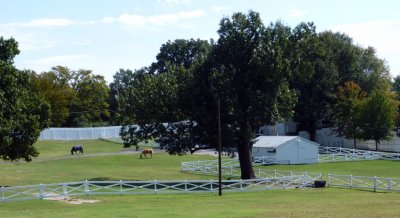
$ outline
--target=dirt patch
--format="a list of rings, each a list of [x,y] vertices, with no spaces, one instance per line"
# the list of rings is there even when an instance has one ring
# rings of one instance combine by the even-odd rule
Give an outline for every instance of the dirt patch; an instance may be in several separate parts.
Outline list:
[[[43,199],[48,200],[50,200],[64,202],[70,204],[74,204],[76,205],[90,203],[96,203],[100,202],[99,200],[83,199],[79,198],[65,197],[59,196],[61,197],[48,197]]]

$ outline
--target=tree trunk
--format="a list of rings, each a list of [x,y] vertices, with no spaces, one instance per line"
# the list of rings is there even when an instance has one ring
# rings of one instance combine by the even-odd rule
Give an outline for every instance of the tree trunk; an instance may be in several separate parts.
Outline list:
[[[252,164],[252,152],[251,154],[252,143],[250,142],[251,138],[251,131],[248,124],[246,119],[246,121],[244,121],[242,127],[242,131],[239,138],[238,149],[240,166],[241,170],[241,179],[252,179],[256,178],[254,172]]]
[[[250,151],[249,141],[240,145],[238,148],[239,159],[241,171],[241,179],[252,179],[256,178],[254,172],[252,165],[252,155]]]

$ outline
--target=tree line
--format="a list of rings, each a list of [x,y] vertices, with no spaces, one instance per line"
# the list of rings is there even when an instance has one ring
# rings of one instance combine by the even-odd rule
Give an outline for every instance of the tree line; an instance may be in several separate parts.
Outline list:
[[[251,162],[252,141],[259,127],[291,119],[299,124],[299,130],[306,130],[314,139],[315,129],[326,126],[334,126],[337,133],[351,139],[372,139],[377,142],[388,137],[398,123],[398,104],[400,89],[400,76],[392,80],[385,61],[377,57],[375,50],[371,47],[364,48],[356,45],[347,34],[329,31],[317,32],[314,23],[302,23],[292,28],[279,21],[265,26],[257,12],[250,11],[246,13],[236,13],[220,20],[217,40],[183,39],[168,41],[162,45],[154,63],[137,70],[121,69],[115,73],[113,81],[108,85],[102,76],[93,74],[90,70],[71,70],[66,67],[56,66],[49,71],[38,74],[32,71],[15,69],[12,59],[19,53],[16,40],[0,38],[1,59],[0,82],[9,84],[0,88],[0,100],[2,107],[0,118],[8,122],[8,113],[17,116],[29,116],[34,130],[48,127],[66,127],[122,125],[121,134],[127,148],[143,140],[155,140],[171,154],[183,154],[203,148],[211,148],[217,146],[217,102],[220,102],[222,141],[223,147],[237,147],[243,178],[254,178]],[[37,130],[24,145],[14,138],[0,142],[0,155],[5,159],[31,158],[38,154],[30,144],[37,135]],[[13,100],[8,92],[22,86],[27,90]],[[16,132],[11,126],[7,128],[2,126],[1,136]],[[22,108],[12,107],[17,100],[30,109],[28,114]],[[10,148],[19,148],[10,156]],[[19,82],[6,82],[7,77]],[[21,125],[26,127],[28,118]],[[24,80],[18,79],[23,74]],[[20,151],[19,147],[27,147]]]

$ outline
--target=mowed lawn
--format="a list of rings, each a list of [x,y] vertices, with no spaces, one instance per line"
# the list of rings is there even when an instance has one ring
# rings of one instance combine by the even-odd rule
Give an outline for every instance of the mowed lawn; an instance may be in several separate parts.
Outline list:
[[[205,155],[194,155],[172,156],[163,151],[157,151],[152,159],[146,158],[140,159],[140,154],[122,149],[122,145],[110,142],[99,140],[94,140],[90,141],[77,141],[73,142],[63,141],[42,141],[37,143],[37,147],[41,155],[30,163],[22,162],[12,164],[3,162],[0,164],[1,168],[0,175],[1,176],[0,185],[5,186],[28,185],[44,183],[54,183],[69,182],[91,180],[148,180],[209,179],[213,177],[208,176],[182,173],[180,166],[181,161],[202,160],[209,160],[215,158]],[[83,144],[85,153],[71,156],[70,149],[72,144]]]
[[[60,201],[38,200],[0,203],[0,211],[1,217],[124,217],[398,217],[400,213],[400,200],[399,193],[376,193],[368,191],[328,188],[322,189],[304,189],[234,193],[225,193],[220,197],[215,193],[195,194],[124,195],[90,196],[85,198],[100,201],[96,203],[75,205]]]
[[[64,201],[34,200],[15,202],[0,202],[0,217],[396,217],[400,215],[400,193],[391,193],[333,188],[323,189],[303,189],[234,193],[224,193],[221,197],[214,193],[127,195],[81,196],[78,198],[96,200],[100,202],[75,205]],[[180,172],[180,165],[181,161],[210,160],[215,158],[210,156],[200,155],[171,156],[164,152],[158,152],[153,159],[139,159],[139,153],[123,152],[122,145],[115,143],[99,140],[89,141],[42,141],[35,144],[41,155],[30,163],[21,162],[16,164],[0,163],[0,184],[9,186],[79,181],[88,180],[151,180],[216,179],[216,177],[184,173]],[[321,172],[326,176],[327,173],[373,176],[400,178],[400,162],[392,161],[355,161],[353,162],[327,163],[310,165],[278,165],[255,167],[255,172],[259,169],[269,170]],[[85,149],[85,155],[70,156],[69,150],[73,144],[82,144]]]

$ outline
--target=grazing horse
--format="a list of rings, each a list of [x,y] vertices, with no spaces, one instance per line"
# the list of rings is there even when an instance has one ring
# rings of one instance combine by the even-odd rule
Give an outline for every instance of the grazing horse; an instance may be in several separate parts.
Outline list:
[[[147,154],[149,154],[152,159],[153,157],[153,150],[149,148],[148,149],[144,149],[141,153],[140,158],[141,160],[143,155],[147,158]]]
[[[75,152],[76,153],[81,152],[79,153],[83,153],[83,146],[81,145],[76,145],[72,147],[71,150],[71,155],[75,154],[73,153]]]

